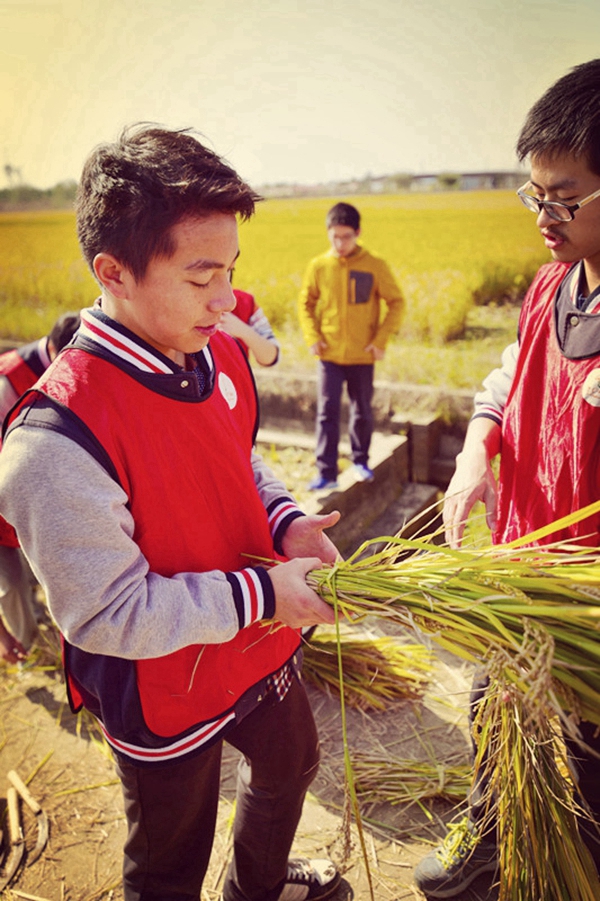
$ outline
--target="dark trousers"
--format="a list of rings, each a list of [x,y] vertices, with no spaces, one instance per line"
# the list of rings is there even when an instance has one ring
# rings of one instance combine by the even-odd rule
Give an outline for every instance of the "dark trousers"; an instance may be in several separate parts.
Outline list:
[[[583,806],[587,806],[597,823],[600,824],[600,757],[596,757],[593,752],[600,755],[600,727],[587,721],[582,721],[579,725],[580,734],[588,750],[565,735],[565,744],[568,751],[571,768],[575,778],[577,798]],[[487,782],[484,775],[475,780],[469,798],[469,816],[475,821],[485,819],[487,812],[486,792]],[[578,820],[580,832],[589,850],[600,874],[600,831],[583,815]],[[472,735],[479,705],[484,698],[489,682],[488,677],[481,672],[476,672],[473,682],[470,703],[470,718]],[[473,735],[474,750],[476,754],[477,735]]]
[[[320,475],[330,480],[335,480],[338,472],[338,448],[340,433],[341,398],[344,383],[346,383],[349,400],[349,436],[353,463],[367,465],[369,449],[373,430],[372,400],[374,366],[370,364],[360,365],[341,365],[326,361],[319,361],[316,436],[316,460]]]
[[[288,857],[302,810],[305,794],[317,771],[319,759],[318,737],[311,709],[303,686],[295,680],[284,700],[279,702],[273,692],[227,735],[227,741],[244,754],[238,768],[237,800],[234,827],[233,858],[227,874],[223,894],[224,901],[276,901],[284,882]],[[221,754],[221,742],[196,757],[163,767],[141,768],[119,761],[117,769],[123,788],[128,829],[124,852],[124,901],[198,901],[211,854],[218,808]]]

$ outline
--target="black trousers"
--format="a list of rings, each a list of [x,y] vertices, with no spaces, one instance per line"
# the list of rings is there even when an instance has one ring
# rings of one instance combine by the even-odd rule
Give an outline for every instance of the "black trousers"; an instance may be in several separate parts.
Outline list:
[[[224,901],[275,901],[283,886],[289,854],[301,813],[306,792],[318,769],[319,757],[318,737],[311,709],[303,686],[295,679],[283,702],[272,691],[259,706],[227,734],[227,742],[242,752],[238,773],[233,856],[226,878],[223,894]],[[119,761],[117,771],[122,782],[128,830],[124,851],[124,901],[198,901],[211,854],[218,808],[222,743],[217,743],[197,757],[162,767],[138,767]]]
[[[319,361],[319,367],[316,434],[316,457],[318,472],[324,477],[330,480],[336,480],[338,471],[338,448],[340,433],[341,400],[344,383],[346,383],[349,401],[349,436],[353,463],[367,465],[370,445],[373,429],[373,419],[372,406],[374,364],[342,365],[326,361]]]

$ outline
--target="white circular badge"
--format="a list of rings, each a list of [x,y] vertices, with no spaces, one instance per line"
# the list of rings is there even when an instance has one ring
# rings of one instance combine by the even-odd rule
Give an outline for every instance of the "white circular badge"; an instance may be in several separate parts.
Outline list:
[[[593,369],[588,375],[582,387],[582,395],[584,400],[594,407],[600,407],[600,369]]]
[[[227,403],[230,409],[232,409],[236,406],[238,398],[237,391],[233,382],[230,377],[223,372],[220,372],[218,378],[218,385],[219,389]]]

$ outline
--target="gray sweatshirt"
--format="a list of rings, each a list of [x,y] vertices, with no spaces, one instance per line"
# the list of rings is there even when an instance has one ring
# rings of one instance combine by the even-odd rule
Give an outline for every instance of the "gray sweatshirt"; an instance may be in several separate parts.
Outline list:
[[[15,527],[24,552],[45,593],[51,614],[67,640],[82,650],[133,659],[155,658],[193,644],[222,643],[232,639],[241,626],[230,583],[222,571],[183,572],[167,578],[152,571],[134,538],[134,524],[125,492],[96,459],[74,440],[53,430],[26,423],[8,434],[0,454],[0,514]],[[89,348],[142,371],[172,373],[179,368],[97,310],[82,310],[78,340]],[[257,454],[251,455],[255,482],[263,506],[287,510],[279,519],[278,536],[282,534],[292,517],[300,515],[294,500]],[[213,359],[207,350],[201,356],[210,378]]]
[[[133,540],[134,522],[127,507],[127,495],[96,460],[71,439],[52,431],[23,425],[8,436],[0,455],[0,512],[16,529],[24,552],[45,591],[50,612],[69,642],[88,651],[135,659],[163,656],[190,644],[219,643],[232,639],[239,627],[231,589],[223,572],[180,573],[169,579],[149,571],[148,563]],[[263,505],[289,494],[257,455],[252,455],[256,482]]]

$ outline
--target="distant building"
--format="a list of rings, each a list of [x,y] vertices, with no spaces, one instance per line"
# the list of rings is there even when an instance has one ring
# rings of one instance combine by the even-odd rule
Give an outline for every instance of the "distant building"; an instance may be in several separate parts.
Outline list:
[[[409,189],[411,191],[424,191],[441,190],[442,186],[440,182],[437,174],[425,174],[412,176]]]
[[[372,193],[377,194],[409,192],[421,192],[455,190],[465,191],[478,190],[517,189],[527,177],[525,170],[519,171],[490,171],[484,172],[415,174],[399,173],[376,176],[367,175],[363,178],[339,181],[332,181],[310,185],[286,184],[267,185],[257,189],[265,197],[302,197],[335,196]]]
[[[461,174],[461,190],[519,189],[527,177],[526,171],[506,171],[502,172],[493,172],[465,173]]]

